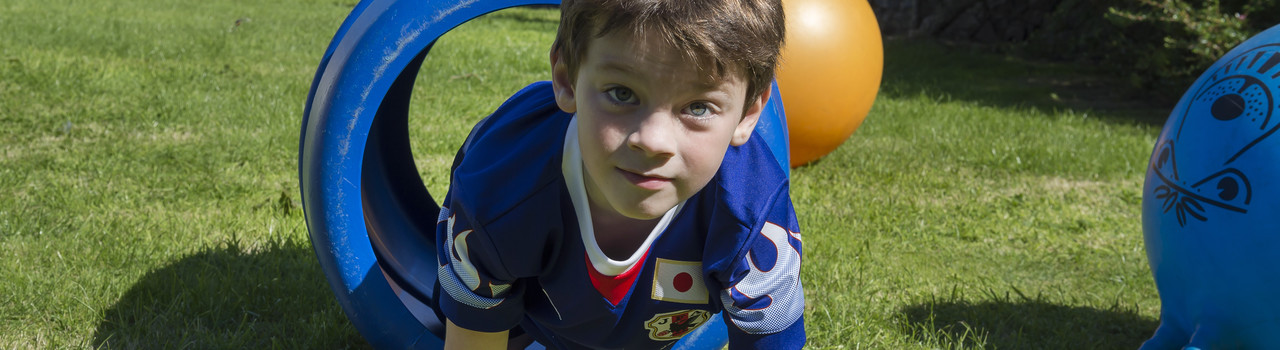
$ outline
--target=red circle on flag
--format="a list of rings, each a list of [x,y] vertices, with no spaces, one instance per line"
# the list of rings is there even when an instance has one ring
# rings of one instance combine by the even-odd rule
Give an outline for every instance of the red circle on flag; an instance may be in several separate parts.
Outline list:
[[[673,277],[673,286],[677,291],[682,293],[688,291],[692,286],[693,282],[693,278],[688,272],[682,272]]]

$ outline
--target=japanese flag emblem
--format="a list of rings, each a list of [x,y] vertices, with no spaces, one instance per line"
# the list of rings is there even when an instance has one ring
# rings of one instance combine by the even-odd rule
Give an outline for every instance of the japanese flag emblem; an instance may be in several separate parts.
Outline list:
[[[708,304],[708,293],[702,277],[702,265],[700,261],[682,261],[657,258],[651,297],[655,300],[691,304]]]

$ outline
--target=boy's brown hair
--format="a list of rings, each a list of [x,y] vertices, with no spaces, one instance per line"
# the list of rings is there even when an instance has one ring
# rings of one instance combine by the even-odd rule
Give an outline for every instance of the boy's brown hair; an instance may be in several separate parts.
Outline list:
[[[718,78],[726,74],[743,73],[747,81],[747,104],[770,88],[785,35],[785,20],[781,0],[563,0],[561,6],[561,21],[552,50],[556,50],[565,62],[571,80],[576,79],[578,67],[587,51],[587,45],[591,39],[602,37],[619,30],[631,30],[633,35],[655,35],[698,64],[698,69]]]

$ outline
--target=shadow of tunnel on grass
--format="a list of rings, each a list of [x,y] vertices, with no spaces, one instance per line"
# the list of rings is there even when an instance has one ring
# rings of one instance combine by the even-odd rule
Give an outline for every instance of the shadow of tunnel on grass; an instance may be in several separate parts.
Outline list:
[[[349,323],[331,292],[310,245],[303,242],[268,243],[266,249],[246,254],[237,246],[206,249],[146,274],[106,312],[94,335],[94,348],[113,349],[225,348],[229,349],[294,347],[316,349],[367,348],[368,344]]]
[[[1036,300],[1021,301],[987,301],[975,303],[966,301],[938,301],[904,307],[902,311],[913,330],[913,336],[924,342],[932,338],[952,339],[967,346],[975,346],[984,338],[987,349],[1136,349],[1153,334],[1160,322],[1140,315],[1136,311],[1117,308],[1110,310],[1087,307],[1058,305]]]
[[[1168,86],[1164,91],[1145,90],[1134,87],[1123,78],[1098,68],[1081,63],[1040,61],[1023,58],[1011,53],[999,53],[986,49],[961,45],[949,45],[928,40],[896,38],[884,41],[884,68],[880,94],[891,98],[906,98],[921,94],[936,98],[972,102],[979,105],[1000,108],[1030,108],[1046,113],[1070,109],[1105,121],[1124,124],[1163,126],[1179,97],[1171,94],[1174,90],[1180,91],[1189,87]]]

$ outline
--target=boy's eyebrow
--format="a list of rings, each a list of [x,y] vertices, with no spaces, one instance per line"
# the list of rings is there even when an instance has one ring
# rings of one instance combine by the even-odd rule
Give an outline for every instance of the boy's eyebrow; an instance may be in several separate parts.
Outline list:
[[[601,70],[614,71],[621,73],[632,75],[638,75],[637,73],[631,66],[620,63],[615,60],[606,59],[601,60],[605,62],[602,62],[599,67]]]
[[[604,61],[599,65],[599,69],[603,71],[612,71],[626,75],[635,76],[646,76],[629,65],[623,64],[616,60],[606,59],[601,60]],[[698,79],[693,83],[693,87],[702,91],[718,91],[719,87],[717,83],[703,79]]]

